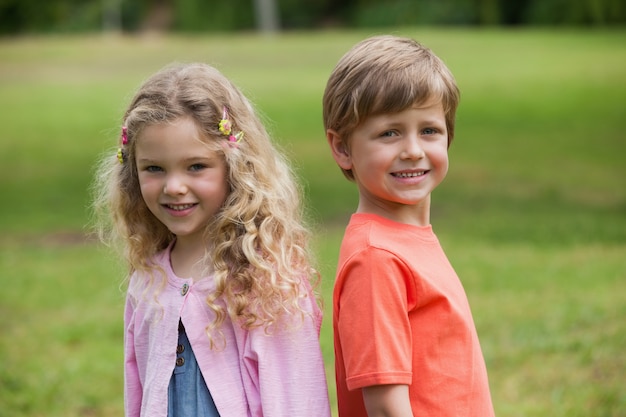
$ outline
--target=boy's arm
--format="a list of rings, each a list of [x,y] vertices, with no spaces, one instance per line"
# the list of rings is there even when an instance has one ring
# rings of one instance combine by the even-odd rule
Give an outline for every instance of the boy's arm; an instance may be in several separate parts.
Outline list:
[[[362,393],[365,407],[367,411],[368,417],[413,417],[409,398],[408,385],[376,385],[362,388]]]

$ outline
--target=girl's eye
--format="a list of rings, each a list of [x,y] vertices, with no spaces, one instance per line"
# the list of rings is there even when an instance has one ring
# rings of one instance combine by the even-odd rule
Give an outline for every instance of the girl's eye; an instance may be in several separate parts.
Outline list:
[[[156,166],[148,166],[144,169],[148,172],[159,172],[163,170],[160,167]]]
[[[192,171],[199,171],[207,167],[203,164],[198,163],[196,164],[191,165],[189,169]]]

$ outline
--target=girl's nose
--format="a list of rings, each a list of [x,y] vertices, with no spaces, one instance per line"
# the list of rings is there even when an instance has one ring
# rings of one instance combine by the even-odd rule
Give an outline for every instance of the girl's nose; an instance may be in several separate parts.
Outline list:
[[[177,176],[171,176],[166,179],[165,185],[164,183],[163,193],[169,195],[182,195],[187,192],[187,188],[184,182]]]

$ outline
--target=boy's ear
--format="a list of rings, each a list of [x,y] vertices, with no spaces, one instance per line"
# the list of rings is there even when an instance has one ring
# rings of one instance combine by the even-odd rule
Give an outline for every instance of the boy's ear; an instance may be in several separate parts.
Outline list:
[[[337,132],[332,129],[327,129],[326,134],[327,140],[330,146],[333,157],[341,169],[348,170],[352,169],[352,164],[350,155],[345,143],[341,138]]]

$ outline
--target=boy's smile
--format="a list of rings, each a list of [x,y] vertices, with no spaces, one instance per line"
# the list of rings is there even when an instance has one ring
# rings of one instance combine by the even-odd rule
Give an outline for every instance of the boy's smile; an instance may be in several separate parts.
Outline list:
[[[444,111],[441,102],[431,102],[418,106],[414,106],[397,113],[370,116],[355,129],[347,140],[348,149],[336,149],[333,143],[333,132],[329,133],[329,139],[337,163],[344,169],[351,169],[359,190],[359,212],[375,213],[394,220],[409,223],[429,223],[430,194],[444,179],[448,169],[448,137]]]

